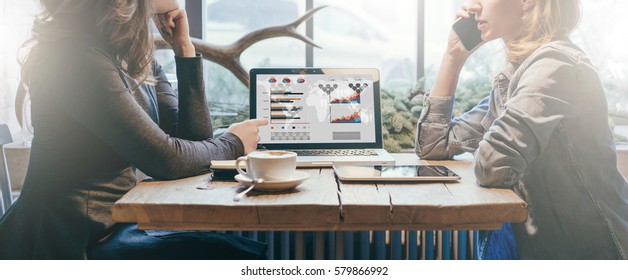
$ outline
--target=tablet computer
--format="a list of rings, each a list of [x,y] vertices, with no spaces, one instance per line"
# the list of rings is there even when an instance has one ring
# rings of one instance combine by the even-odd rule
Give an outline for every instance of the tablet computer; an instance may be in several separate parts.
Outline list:
[[[372,165],[333,165],[334,170],[339,179],[345,181],[456,181],[462,178],[445,166],[439,165],[400,165],[394,166]]]

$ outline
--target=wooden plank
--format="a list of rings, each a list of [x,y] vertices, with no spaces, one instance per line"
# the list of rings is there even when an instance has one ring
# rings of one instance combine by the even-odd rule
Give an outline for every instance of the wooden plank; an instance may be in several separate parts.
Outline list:
[[[385,224],[391,222],[391,213],[389,199],[387,193],[380,193],[375,184],[361,183],[346,183],[338,180],[342,223],[347,224],[373,223],[371,224],[383,223]]]
[[[293,190],[276,193],[250,192],[238,203],[233,202],[233,197],[245,188],[234,181],[212,181],[209,174],[172,181],[142,182],[114,205],[113,214],[114,222],[138,222],[142,228],[160,229],[237,230],[426,230],[498,229],[503,222],[522,222],[527,216],[525,203],[511,190],[490,189],[482,188],[475,183],[471,160],[467,157],[456,161],[421,161],[413,154],[396,154],[397,164],[445,164],[462,176],[462,181],[455,183],[389,184],[347,183],[337,181],[331,169],[308,169],[311,178]]]
[[[428,230],[471,230],[475,229],[482,230],[492,230],[501,229],[502,223],[490,224],[395,224],[376,224],[372,223],[356,224],[315,224],[311,225],[297,224],[275,224],[271,225],[249,224],[233,223],[227,224],[205,223],[176,223],[158,222],[156,223],[141,223],[137,226],[141,229],[184,230],[218,230],[222,231],[243,230],[254,230],[263,231],[274,230],[281,231],[285,230],[298,231],[367,231],[404,230],[413,230],[417,231]]]
[[[143,182],[127,193],[124,197],[114,204],[113,211],[113,221],[118,222],[127,222],[150,223],[162,222],[173,223],[231,223],[235,221],[244,224],[258,224],[256,208],[254,205],[242,205],[238,207],[233,207],[233,199],[239,188],[237,182],[221,182],[211,181],[211,174],[196,176],[177,180],[165,181]],[[208,210],[208,205],[213,206]]]
[[[339,222],[339,204],[337,192],[337,188],[333,182],[333,170],[308,169],[304,171],[309,173],[311,177],[301,185],[291,190],[280,192],[260,192],[253,190],[237,203],[232,200],[234,196],[246,188],[236,182],[226,181],[210,181],[211,176],[204,175],[177,180],[167,181],[143,182],[132,190],[114,205],[113,214],[114,222],[136,222],[144,224],[153,224],[159,222],[190,224],[212,223],[217,224],[234,224],[247,228],[243,225],[274,224],[335,224]]]
[[[460,174],[463,179],[458,183],[417,183],[413,185],[407,184],[378,184],[377,186],[380,192],[387,192],[390,197],[391,209],[391,223],[445,224],[474,223],[480,224],[487,223],[497,223],[506,221],[513,222],[521,222],[526,220],[526,204],[508,190],[485,189],[468,182],[468,175]]]
[[[510,190],[492,189],[482,188],[475,183],[475,178],[472,172],[472,161],[468,160],[444,161],[419,161],[413,154],[407,154],[400,156],[396,154],[397,164],[429,164],[446,165],[463,177],[459,182],[451,183],[428,183],[376,184],[374,188],[364,184],[352,184],[340,183],[342,209],[345,214],[345,223],[361,223],[376,220],[392,224],[406,223],[411,224],[432,224],[436,225],[473,223],[480,224],[500,223],[504,221],[515,222],[525,221],[527,211],[525,203]]]
[[[459,221],[465,221],[469,223],[515,222],[524,222],[527,218],[527,204],[512,191],[508,189],[486,188],[479,186],[476,181],[473,169],[473,162],[470,160],[457,160],[453,161],[427,161],[431,164],[442,164],[447,166],[453,171],[460,175],[462,179],[458,182],[452,183],[445,183],[448,190],[455,198],[451,213],[443,213],[443,217],[448,217],[443,223],[455,223]]]
[[[387,190],[381,190],[377,184],[365,183],[344,182],[338,180],[341,208],[344,224],[378,223],[383,224],[394,223],[392,208],[390,202],[390,197]],[[421,161],[413,154],[397,154],[395,157],[397,165],[408,164],[415,164],[426,163]]]
[[[381,192],[386,192],[390,198],[391,216],[392,223],[425,224],[445,224],[461,222],[456,220],[448,220],[447,217],[451,207],[456,202],[454,197],[443,183],[435,183],[421,182],[423,183],[385,184],[377,184],[378,187]]]
[[[301,171],[310,173],[310,178],[295,189],[284,193],[271,193],[267,192],[254,194],[252,197],[247,197],[240,202],[257,206],[260,225],[289,224],[301,224],[305,225],[316,224],[335,224],[339,223],[339,200],[337,192],[337,187],[334,183],[334,175],[332,169],[305,169]]]

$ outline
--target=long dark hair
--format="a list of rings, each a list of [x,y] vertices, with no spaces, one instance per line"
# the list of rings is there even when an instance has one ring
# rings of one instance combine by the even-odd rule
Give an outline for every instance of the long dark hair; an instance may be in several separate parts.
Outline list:
[[[149,22],[149,17],[152,12],[152,5],[151,0],[41,0],[43,11],[36,17],[32,31],[32,37],[22,47],[29,50],[22,62],[22,81],[27,87],[31,81],[30,73],[59,42],[71,39],[76,39],[94,42],[97,46],[105,50],[128,75],[143,82],[151,79],[152,71],[153,53],[154,49]]]

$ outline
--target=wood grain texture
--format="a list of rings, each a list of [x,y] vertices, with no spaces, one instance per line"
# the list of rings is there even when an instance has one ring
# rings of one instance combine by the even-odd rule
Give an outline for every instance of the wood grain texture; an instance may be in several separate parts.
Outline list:
[[[397,164],[440,164],[448,166],[463,178],[459,182],[447,183],[401,183],[397,184],[347,183],[338,180],[331,169],[302,169],[312,176],[301,185],[291,190],[275,193],[251,191],[240,202],[233,202],[233,197],[246,188],[235,181],[212,181],[210,175],[204,175],[172,181],[142,182],[114,205],[113,214],[114,222],[136,222],[144,229],[213,230],[424,230],[496,229],[504,222],[523,222],[527,215],[526,205],[512,190],[483,188],[475,183],[471,160],[467,157],[452,161],[421,161],[413,154],[396,154]]]
[[[233,196],[247,188],[234,181],[211,181],[211,175],[204,175],[183,179],[170,181],[142,182],[114,205],[113,212],[113,219],[117,222],[136,222],[142,224],[158,223],[209,224],[230,224],[235,226],[254,225],[292,224],[296,226],[300,224],[337,224],[339,220],[339,205],[336,185],[326,183],[333,182],[333,170],[308,169],[304,171],[310,173],[310,179],[293,189],[279,192],[260,192],[253,190],[245,195],[243,199],[238,202],[233,202]]]
[[[474,223],[477,222],[498,221],[507,222],[524,222],[527,218],[527,204],[517,195],[511,189],[485,188],[477,184],[474,174],[472,158],[463,158],[462,160],[450,161],[428,161],[429,164],[442,164],[447,166],[463,178],[459,182],[453,183],[445,183],[448,190],[454,197],[455,199],[452,205],[458,208],[460,219]]]
[[[445,224],[441,225],[437,224],[417,224],[413,225],[407,224],[376,224],[372,223],[362,224],[336,224],[318,225],[284,224],[267,225],[237,224],[210,224],[204,223],[200,224],[186,223],[141,223],[137,226],[140,229],[185,230],[213,230],[234,231],[238,230],[247,231],[265,231],[270,230],[275,231],[279,230],[302,231],[366,231],[371,230],[375,231],[396,230],[409,230],[413,231],[428,230],[467,230],[471,229],[486,230],[493,230],[501,228],[501,223],[493,224]]]

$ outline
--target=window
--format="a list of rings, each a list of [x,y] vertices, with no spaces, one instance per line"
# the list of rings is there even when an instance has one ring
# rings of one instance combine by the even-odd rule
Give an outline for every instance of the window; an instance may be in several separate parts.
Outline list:
[[[5,0],[0,3],[0,33],[3,37],[0,41],[0,123],[8,123],[15,140],[19,142],[22,138],[21,132],[15,116],[15,95],[17,90],[20,77],[20,67],[17,58],[18,50],[24,41],[28,39],[32,25],[34,16],[39,10],[39,6],[38,1],[30,0],[26,1],[20,0]]]
[[[314,41],[322,47],[308,50],[307,45],[296,39],[283,37],[268,39],[255,44],[245,51],[241,57],[244,68],[301,66],[324,67],[375,67],[381,70],[385,136],[387,147],[395,150],[411,148],[415,119],[422,108],[420,96],[410,100],[411,92],[420,87],[427,90],[431,89],[445,46],[455,12],[465,0],[422,1],[410,0],[387,1],[375,0],[203,0],[181,1],[187,2],[188,10],[200,10],[204,16],[191,19],[190,24],[204,29],[202,36],[206,41],[219,45],[230,44],[249,32],[265,27],[290,23],[303,15],[309,7],[328,6],[314,15],[311,33]],[[572,36],[573,40],[585,50],[598,70],[606,91],[611,115],[628,116],[628,40],[624,39],[628,26],[616,23],[628,6],[628,2],[617,0],[582,0],[583,16],[579,27]],[[39,8],[37,1],[4,0],[0,6],[0,31],[6,35],[0,44],[0,122],[8,122],[14,132],[19,130],[13,114],[13,102],[19,75],[19,68],[15,55],[19,46],[28,36],[33,16]],[[248,89],[234,75],[218,64],[207,62],[205,66],[206,91],[216,128],[248,118]],[[473,106],[489,92],[492,79],[505,63],[503,44],[496,40],[483,47],[471,57],[464,69],[459,84],[455,114],[460,114]],[[170,76],[174,78],[172,51],[163,50],[155,54]],[[297,32],[307,34],[307,22],[300,25]]]
[[[392,90],[410,90],[416,82],[418,1],[408,0],[391,2],[376,0],[354,0],[332,1],[314,0],[314,7],[328,5],[314,16],[314,41],[323,48],[314,50],[314,67],[371,67],[380,69],[382,88]]]
[[[621,117],[623,125],[628,124],[628,99],[628,41],[625,36],[628,32],[628,25],[619,23],[618,19],[624,16],[621,11],[628,9],[628,2],[616,0],[582,0],[583,15],[579,27],[571,37],[587,54],[597,69],[606,92],[609,105],[609,115]]]
[[[204,38],[209,42],[220,45],[229,45],[248,33],[261,28],[289,23],[300,17],[305,11],[304,1],[294,0],[273,0],[265,1],[243,0],[205,0],[206,17]],[[249,92],[247,87],[225,68],[213,62],[207,62],[205,66],[205,74],[206,90],[214,125],[218,133],[222,132],[229,124],[247,119],[249,115]],[[290,38],[281,37],[264,40],[246,49],[240,58],[243,66],[247,71],[254,67],[260,67],[305,66],[305,44],[300,41]],[[298,31],[304,35],[305,25],[303,24]]]
[[[242,54],[241,61],[246,70],[256,67],[368,67],[380,69],[383,90],[391,100],[387,105],[391,114],[397,113],[394,97],[398,95],[408,95],[410,90],[416,86],[417,74],[417,36],[418,6],[421,1],[410,0],[396,1],[394,5],[380,0],[359,0],[341,1],[319,0],[270,0],[266,1],[244,0],[205,0],[203,9],[205,30],[203,34],[205,40],[214,44],[223,45],[230,44],[252,31],[269,26],[288,24],[306,13],[308,4],[314,7],[327,6],[313,15],[312,38],[323,49],[314,49],[311,57],[307,57],[307,45],[293,38],[274,38],[261,41],[253,45]],[[226,69],[209,61],[206,65],[206,90],[213,121],[218,133],[222,132],[228,124],[249,118],[249,95],[248,88]],[[397,121],[406,120],[405,129],[409,131],[415,127],[407,117],[396,116]],[[410,148],[414,142],[407,135],[404,148]],[[305,35],[307,22],[298,27],[298,32]]]

